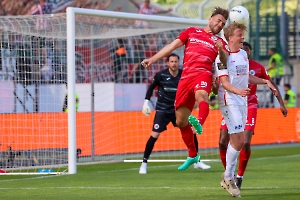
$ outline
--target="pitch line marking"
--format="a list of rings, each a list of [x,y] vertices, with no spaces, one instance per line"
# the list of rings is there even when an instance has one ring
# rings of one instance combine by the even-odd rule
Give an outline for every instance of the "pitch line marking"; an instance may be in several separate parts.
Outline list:
[[[25,180],[32,180],[44,178],[52,178],[61,176],[63,175],[57,175],[55,176],[43,176],[28,178],[15,179],[3,180],[0,182],[11,182]],[[268,157],[256,158],[252,158],[252,160],[265,160],[269,159],[284,158],[295,157],[299,157],[300,155],[300,154],[294,154],[296,155],[280,156]],[[105,171],[93,172],[97,174],[106,173],[111,173],[116,172],[131,171],[140,169],[138,168],[128,168],[130,169],[126,169],[114,170]],[[148,166],[148,168],[153,168],[151,169],[160,168],[165,168],[179,166],[177,165],[164,165],[162,166]],[[62,174],[65,175],[69,175],[67,174]],[[1,187],[0,189],[2,189]]]
[[[213,190],[220,189],[220,187],[171,187],[167,186],[159,187],[92,187],[80,186],[76,186],[74,187],[41,187],[43,188],[37,187],[24,187],[18,188],[20,187],[10,188],[0,188],[0,190],[42,190],[65,189],[93,189],[104,190],[147,190],[160,189],[179,190],[196,190],[203,189],[208,190],[206,189]],[[280,189],[292,189],[299,190],[300,188],[300,187],[282,187],[273,186],[269,187],[243,187],[243,189],[249,190],[253,189],[258,190]]]

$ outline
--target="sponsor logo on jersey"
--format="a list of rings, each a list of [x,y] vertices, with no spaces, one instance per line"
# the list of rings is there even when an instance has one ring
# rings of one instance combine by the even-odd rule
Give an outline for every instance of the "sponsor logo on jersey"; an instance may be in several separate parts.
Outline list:
[[[248,66],[246,65],[237,65],[236,68],[236,72],[238,76],[241,75],[246,75],[248,70]]]
[[[196,32],[202,32],[202,30],[197,29]]]
[[[225,63],[225,65],[222,63],[217,63],[218,70],[223,70],[227,69],[227,65]]]
[[[166,80],[170,80],[170,77],[169,77],[167,78],[166,79]]]
[[[191,38],[190,41],[190,43],[200,43],[205,45],[211,48],[214,48],[215,46],[208,42],[195,38]]]

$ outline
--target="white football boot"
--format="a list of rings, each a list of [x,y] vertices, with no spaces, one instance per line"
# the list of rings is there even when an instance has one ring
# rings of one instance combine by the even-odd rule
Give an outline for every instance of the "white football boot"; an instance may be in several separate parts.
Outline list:
[[[149,163],[142,162],[141,166],[140,167],[139,174],[147,174],[147,164]]]
[[[194,169],[200,169],[200,168],[204,170],[210,169],[212,167],[208,165],[201,161],[200,161],[196,163],[194,163]]]

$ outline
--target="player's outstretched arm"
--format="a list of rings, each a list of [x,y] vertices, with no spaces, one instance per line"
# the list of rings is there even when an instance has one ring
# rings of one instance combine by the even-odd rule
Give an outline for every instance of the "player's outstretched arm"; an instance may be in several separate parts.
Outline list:
[[[288,112],[284,104],[284,102],[282,98],[281,94],[278,87],[275,82],[270,79],[269,81],[270,81],[278,92],[278,95],[277,96],[275,95],[280,105],[280,109],[284,117],[286,117]]]
[[[221,77],[220,78],[220,83],[221,81],[223,88],[224,86],[224,89],[230,92],[235,94],[240,95],[243,97],[247,96],[248,95],[249,95],[250,90],[249,88],[245,88],[241,90],[233,86],[228,80],[228,76],[223,76]]]
[[[249,75],[249,83],[254,84],[267,84],[270,89],[271,89],[272,93],[276,96],[278,96],[278,91],[270,81],[266,79],[259,78],[255,76],[251,75]]]
[[[180,39],[176,39],[171,43],[169,44],[164,47],[158,52],[153,56],[151,58],[145,59],[140,63],[146,68],[149,67],[154,63],[164,57],[167,56],[176,49],[184,45]]]

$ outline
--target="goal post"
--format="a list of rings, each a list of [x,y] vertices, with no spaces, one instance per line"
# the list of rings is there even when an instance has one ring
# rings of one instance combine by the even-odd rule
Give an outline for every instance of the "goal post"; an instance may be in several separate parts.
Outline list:
[[[96,16],[109,18],[113,18],[135,20],[140,20],[152,22],[171,23],[173,24],[175,22],[176,25],[183,25],[183,27],[194,26],[198,26],[202,27],[207,24],[207,20],[200,20],[181,18],[168,17],[164,16],[146,15],[137,14],[120,12],[107,11],[95,10],[79,8],[68,7],[66,11],[67,15],[67,45],[68,77],[68,85],[73,86],[73,87],[68,87],[68,92],[71,96],[75,96],[75,70],[72,66],[75,66],[75,45],[76,35],[75,16],[78,15]],[[76,173],[76,138],[76,132],[75,103],[75,99],[70,99],[69,97],[68,102],[72,107],[72,112],[68,112],[68,116],[69,124],[68,122],[69,140],[69,173]],[[125,162],[136,162],[139,160],[125,160]],[[177,162],[183,160],[171,160],[171,162]],[[169,160],[156,160],[159,162],[167,161]],[[128,35],[136,35],[132,33]],[[154,159],[152,162],[156,162]]]
[[[148,85],[155,73],[166,67],[164,60],[158,62],[148,69],[140,68],[139,62],[146,57],[152,56],[165,45],[171,42],[188,26],[205,27],[207,20],[200,20],[161,16],[147,15],[76,8],[68,8],[66,13],[49,15],[0,17],[1,52],[0,56],[1,62],[0,86],[5,92],[0,97],[1,102],[0,111],[2,133],[0,135],[0,169],[7,171],[11,174],[47,174],[66,173],[73,174],[77,173],[77,164],[87,164],[113,162],[135,162],[142,157],[146,141],[150,134],[154,116],[154,112],[147,118],[142,115],[141,108]],[[178,130],[170,125],[160,138],[156,145],[149,161],[181,161],[186,157],[187,151]],[[204,159],[213,159],[217,157],[215,144],[220,116],[219,111],[211,113],[204,128],[204,134],[199,137],[199,147]],[[67,98],[68,113],[61,112],[65,102],[66,96],[76,98]],[[147,22],[148,28],[137,27],[136,22],[141,21]],[[120,45],[125,46],[124,51],[127,56],[119,55]],[[183,47],[175,51],[183,60]],[[156,92],[151,99],[154,107],[157,96]],[[119,72],[116,66],[122,67]]]

